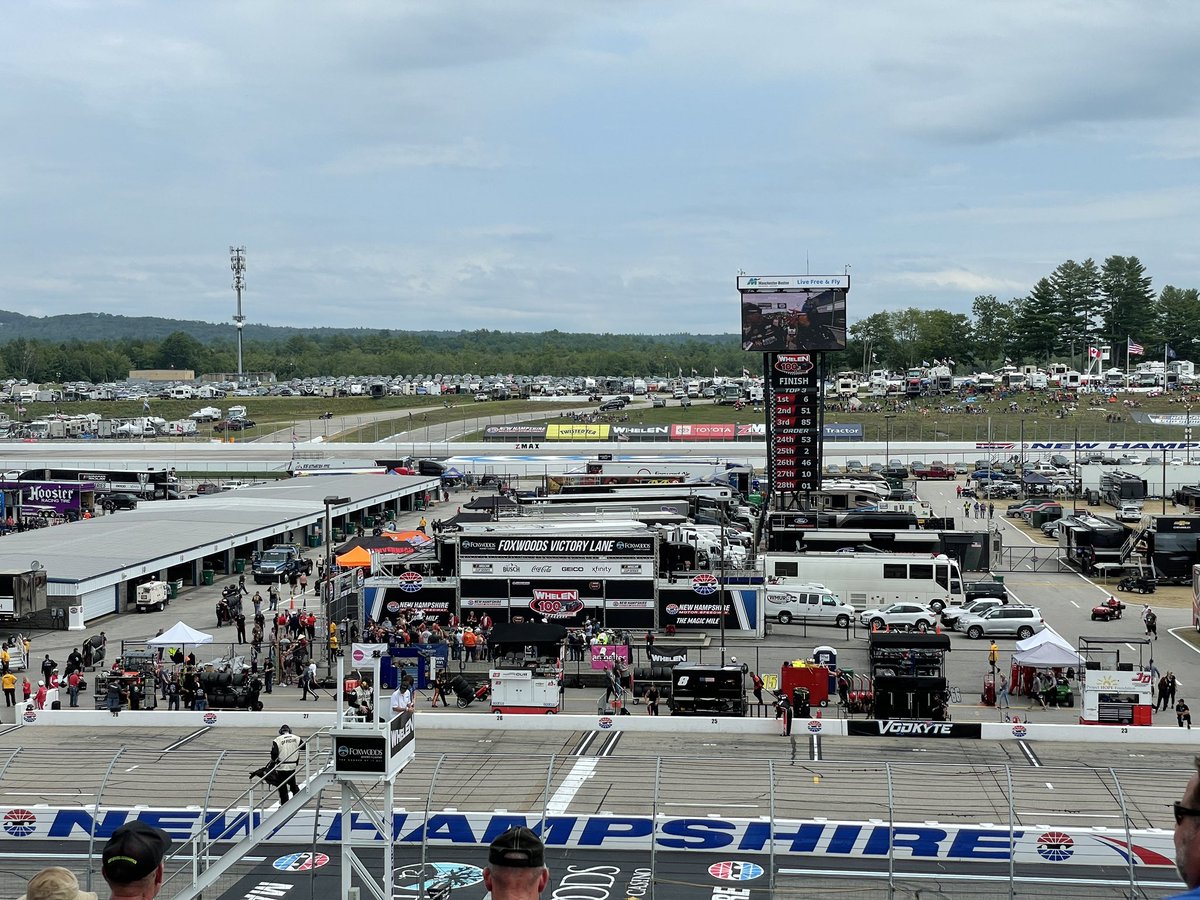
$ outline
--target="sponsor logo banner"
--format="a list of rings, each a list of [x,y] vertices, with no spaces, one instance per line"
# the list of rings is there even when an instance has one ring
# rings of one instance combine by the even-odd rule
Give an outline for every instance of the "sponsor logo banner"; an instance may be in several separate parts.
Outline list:
[[[674,425],[670,426],[670,436],[671,440],[688,441],[732,440],[735,436],[735,425],[731,423],[725,424],[719,423],[717,424],[704,424]]]
[[[591,669],[596,670],[607,670],[612,668],[614,661],[619,658],[627,662],[631,662],[631,649],[625,645],[595,645],[590,647]]]
[[[546,435],[546,425],[490,425],[484,428],[485,438],[520,438],[528,440],[542,440]]]
[[[463,579],[469,579],[473,577],[568,578],[592,577],[612,579],[650,578],[653,573],[652,564],[618,560],[597,561],[585,559],[570,560],[517,560],[501,563],[470,563],[469,568],[460,573]]]
[[[652,645],[646,648],[646,654],[652,665],[672,665],[687,661],[687,648]]]
[[[655,543],[652,538],[628,537],[549,538],[536,536],[522,537],[472,536],[460,538],[459,545],[460,556],[464,560],[480,557],[502,556],[508,559],[521,558],[583,557],[652,558],[655,552]]]
[[[482,849],[497,835],[514,826],[532,827],[550,848],[608,849],[615,852],[652,850],[752,854],[794,854],[845,859],[885,860],[893,852],[910,859],[995,864],[1013,860],[1020,864],[1102,866],[1106,865],[1174,868],[1174,848],[1171,830],[1133,829],[1118,836],[1086,828],[1019,828],[925,824],[775,819],[621,816],[603,814],[548,816],[482,812],[441,812],[425,817],[422,813],[397,810],[387,834],[381,834],[366,818],[356,814],[345,822],[337,809],[302,810],[264,839],[265,843],[299,845],[311,843],[315,832],[318,843],[339,843],[346,825],[359,840],[419,847],[426,840],[431,846]],[[195,808],[103,807],[94,812],[83,808],[40,807],[0,809],[0,844],[11,847],[27,840],[105,841],[123,823],[137,819],[164,830],[180,842],[206,830],[213,840],[235,839],[261,823],[261,813],[242,810],[206,811]]]
[[[653,599],[609,599],[604,603],[605,608],[613,610],[631,609],[649,610],[654,608],[655,602]]]
[[[634,426],[624,425],[617,425],[612,428],[613,433],[620,439],[621,434],[631,438],[665,440],[669,439],[670,426],[664,425]]]
[[[412,712],[405,710],[392,718],[389,728],[389,737],[390,757],[395,757],[415,741],[415,732]]]
[[[546,426],[545,440],[565,440],[569,441],[592,440],[608,440],[610,436],[611,426],[606,424],[553,423]]]
[[[584,608],[584,603],[580,599],[578,590],[564,589],[535,589],[533,591],[533,598],[528,605],[532,612],[548,618],[569,618],[573,616]]]
[[[806,276],[738,276],[737,287],[739,291],[767,291],[807,289],[849,289],[849,276]]]
[[[864,426],[861,424],[825,424],[823,427],[823,437],[826,439],[862,439],[864,436]]]
[[[94,490],[93,484],[81,485],[72,485],[50,482],[37,482],[33,483],[23,483],[21,489],[21,504],[23,508],[61,513],[81,510],[81,492]]]
[[[895,737],[977,739],[981,738],[981,723],[972,723],[896,720],[847,720],[848,736],[881,737]]]
[[[335,771],[339,773],[366,774],[384,774],[387,770],[388,747],[387,741],[383,736],[369,735],[334,735],[333,752]]]

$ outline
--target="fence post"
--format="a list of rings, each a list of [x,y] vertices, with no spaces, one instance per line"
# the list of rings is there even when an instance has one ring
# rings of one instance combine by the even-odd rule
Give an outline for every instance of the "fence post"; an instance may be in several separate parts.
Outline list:
[[[92,886],[95,856],[96,822],[99,816],[101,799],[115,765],[120,756],[126,751],[123,747],[116,751],[97,789],[93,809],[92,822],[89,830],[88,865],[85,890],[90,891]]]
[[[1130,821],[1122,787],[1114,769],[1110,767],[1109,771],[1117,791],[1117,798],[1119,802],[1125,831],[1126,845],[1132,847],[1132,841]],[[1137,896],[1135,865],[1135,855],[1129,852],[1128,857],[1129,881],[1129,888],[1127,896],[1132,900]]]
[[[656,757],[655,764],[655,771],[654,786],[652,798],[652,823],[650,857],[650,867],[651,871],[649,900],[654,900],[654,887],[656,882],[657,840],[658,823],[657,819],[659,803],[659,792],[662,781],[661,775],[662,757]]]
[[[775,894],[777,869],[776,865],[775,840],[774,836],[776,825],[775,792],[776,781],[774,761],[769,759],[768,764],[769,790],[769,808],[770,836],[769,870],[770,874],[769,886],[771,897]]]
[[[895,887],[894,827],[895,821],[894,800],[891,763],[885,763],[885,770],[887,786],[888,820],[888,874],[889,896],[894,896]]]
[[[1015,897],[1015,800],[1011,766],[1005,765],[1008,797],[1009,835],[1010,840],[1009,853],[1009,894],[1010,900]]]

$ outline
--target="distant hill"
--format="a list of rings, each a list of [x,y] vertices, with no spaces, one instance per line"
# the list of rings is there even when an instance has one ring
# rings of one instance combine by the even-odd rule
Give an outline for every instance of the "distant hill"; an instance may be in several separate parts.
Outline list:
[[[98,313],[82,313],[37,317],[0,309],[0,343],[22,338],[52,342],[81,341],[121,341],[135,339],[157,341],[181,331],[205,345],[233,340],[235,331],[232,323],[218,323],[147,316],[136,317]],[[267,344],[284,341],[295,336],[322,338],[336,335],[359,336],[374,334],[397,334],[397,329],[340,328],[336,327],[305,328],[251,324],[253,339],[256,343]],[[698,340],[705,343],[719,343],[736,338],[736,335],[691,335],[681,334],[643,336],[663,343],[684,343]],[[465,332],[444,330],[407,331],[408,334],[448,336]],[[546,332],[568,337],[565,332]]]

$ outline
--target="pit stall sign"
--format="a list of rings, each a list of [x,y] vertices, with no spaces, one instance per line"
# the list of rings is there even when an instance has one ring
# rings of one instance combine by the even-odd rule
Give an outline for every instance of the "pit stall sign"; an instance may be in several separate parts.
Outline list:
[[[486,610],[495,621],[548,621],[569,626],[581,624],[586,615],[598,615],[607,625],[633,628],[654,626],[656,603],[657,534],[548,537],[545,533],[528,535],[462,535],[459,539],[458,603],[461,615]]]

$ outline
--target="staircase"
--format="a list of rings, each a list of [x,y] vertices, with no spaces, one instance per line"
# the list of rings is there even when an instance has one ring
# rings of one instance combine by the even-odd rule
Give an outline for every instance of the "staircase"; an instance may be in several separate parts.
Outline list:
[[[1136,552],[1144,554],[1144,548],[1149,545],[1149,537],[1151,529],[1144,527],[1139,527],[1132,530],[1122,547],[1118,560],[1119,563],[1124,564],[1128,558]],[[1141,544],[1143,549],[1139,549],[1139,544]]]
[[[193,900],[217,883],[218,879],[259,844],[320,795],[334,780],[331,738],[326,728],[309,737],[303,747],[303,757],[295,775],[301,791],[283,804],[278,804],[277,788],[259,778],[240,796],[219,814],[203,816],[190,839],[177,846],[164,861],[163,895]],[[209,820],[229,823],[222,832],[212,833]],[[214,851],[217,844],[226,845],[222,851]]]

